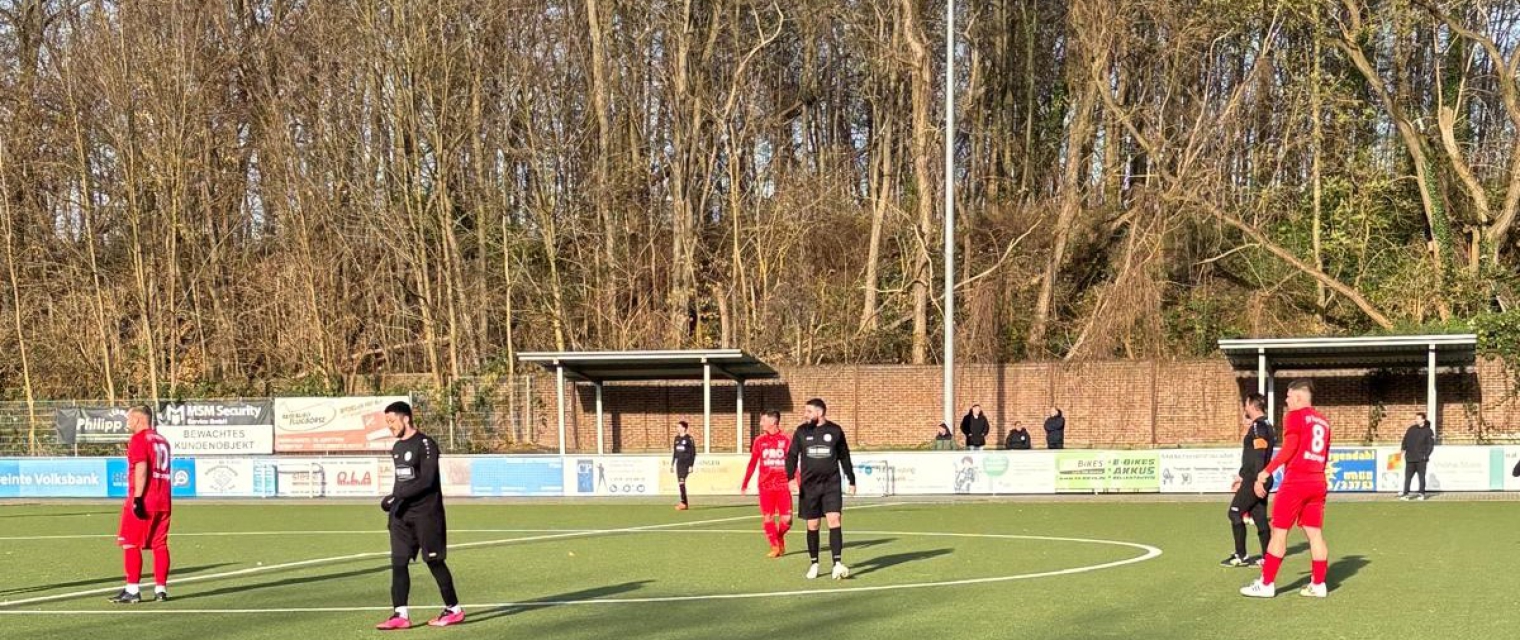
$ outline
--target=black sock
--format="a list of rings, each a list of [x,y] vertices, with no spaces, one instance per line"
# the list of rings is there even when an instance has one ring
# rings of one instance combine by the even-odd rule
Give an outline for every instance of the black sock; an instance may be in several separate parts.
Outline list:
[[[455,589],[451,572],[444,561],[441,560],[427,563],[430,570],[438,585],[444,604],[449,608],[456,607],[459,603]]]
[[[843,540],[842,531],[842,527],[831,527],[829,530],[829,541],[833,563],[840,563],[842,559]]]
[[[1232,517],[1231,521],[1231,525],[1235,549],[1235,555],[1240,558],[1245,558],[1247,554],[1246,544],[1247,528],[1244,522],[1238,517]]]
[[[1259,506],[1252,511],[1263,558],[1266,556],[1271,537],[1270,519],[1265,506]]]
[[[820,548],[820,538],[818,529],[809,529],[807,532],[807,540],[808,550],[812,563],[816,564],[818,560]]]
[[[680,500],[681,504],[687,504],[688,502],[686,484],[683,480],[679,483],[680,495]]]
[[[409,568],[406,560],[392,560],[392,601],[393,607],[402,607],[407,606],[409,596],[410,584]]]

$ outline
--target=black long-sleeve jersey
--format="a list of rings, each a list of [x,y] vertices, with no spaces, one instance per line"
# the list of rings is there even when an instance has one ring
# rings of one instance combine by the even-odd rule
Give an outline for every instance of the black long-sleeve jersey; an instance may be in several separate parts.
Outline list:
[[[1273,425],[1263,416],[1254,420],[1243,437],[1242,462],[1239,473],[1240,479],[1254,482],[1256,477],[1268,464],[1278,443]]]
[[[800,425],[795,432],[785,461],[788,480],[797,478],[800,470],[800,484],[813,486],[840,485],[841,471],[852,487],[857,483],[844,431],[840,426],[830,421],[826,421],[821,425],[815,425],[811,422]]]
[[[393,445],[392,456],[395,469],[395,477],[392,494],[397,500],[391,512],[396,518],[405,515],[409,517],[442,514],[443,506],[439,467],[439,447],[434,439],[418,431],[410,438],[398,441]]]

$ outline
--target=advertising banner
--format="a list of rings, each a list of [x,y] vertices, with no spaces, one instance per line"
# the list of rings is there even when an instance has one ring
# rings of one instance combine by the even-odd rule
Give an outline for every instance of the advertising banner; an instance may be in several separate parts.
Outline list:
[[[1056,456],[1057,473],[1054,490],[1062,492],[1158,492],[1160,488],[1159,455],[1154,451],[1060,451]]]
[[[474,463],[470,457],[446,456],[440,459],[440,472],[443,494],[447,497],[466,497],[472,495],[472,467]]]
[[[383,410],[392,402],[410,400],[404,396],[384,396],[379,397],[305,398],[278,398],[273,401],[274,417],[274,449],[281,452],[314,452],[389,451],[395,441],[387,428]]]
[[[0,497],[76,497],[99,498],[108,496],[106,459],[75,459],[39,458],[35,459],[14,459],[0,461]]]
[[[867,495],[881,495],[887,493],[887,484],[890,480],[892,493],[902,495],[923,495],[946,494],[953,492],[954,467],[954,455],[949,453],[937,455],[917,454],[869,453],[851,453],[856,468],[858,491]],[[935,465],[937,459],[941,464]]]
[[[1520,450],[1520,446],[1495,447],[1501,451],[1497,469],[1492,470],[1493,474],[1498,475],[1502,489],[1506,491],[1520,491],[1520,477],[1515,477],[1515,471],[1520,468]]]
[[[265,495],[264,491],[256,491],[256,470],[259,463],[253,459],[217,457],[197,460],[195,467],[195,481],[197,497],[253,497]]]
[[[169,440],[176,455],[266,455],[274,452],[273,417],[273,402],[265,400],[249,402],[193,401],[166,404],[159,410],[157,430]]]
[[[1493,463],[1492,451],[1498,449],[1493,447],[1463,446],[1438,446],[1432,454],[1427,466],[1426,478],[1428,491],[1485,491],[1502,489],[1502,481],[1498,487],[1493,485],[1491,481]],[[1418,489],[1418,478],[1411,487]]]
[[[708,454],[699,456],[687,479],[687,490],[690,495],[734,495],[739,493],[739,487],[749,460],[749,455],[729,454]],[[659,476],[659,492],[663,494],[675,495],[679,493],[678,479],[666,459]],[[754,491],[757,480],[751,479],[751,491]]]
[[[1372,492],[1377,490],[1377,450],[1369,447],[1359,448],[1331,448],[1326,469],[1327,480],[1330,492]]]
[[[574,456],[565,461],[563,487],[566,496],[591,495],[609,496],[614,495],[627,495],[644,496],[657,494],[661,491],[662,473],[669,473],[668,459],[644,456]],[[732,492],[737,493],[738,479],[734,479]]]
[[[172,458],[171,463],[171,497],[194,497],[198,495],[196,487],[196,461],[189,458]],[[130,468],[125,458],[111,458],[103,460],[108,473],[107,497],[124,498],[128,496],[130,488],[129,474]]]
[[[505,496],[564,496],[564,478],[566,462],[557,457],[541,457],[521,458],[492,456],[472,458],[469,470],[469,494],[476,497]]]
[[[99,407],[80,407],[76,408],[60,408],[55,410],[55,425],[62,443],[68,445],[79,443],[125,443],[131,438],[131,432],[127,425],[127,410],[123,408]]]
[[[1233,449],[1214,450],[1164,450],[1159,453],[1161,482],[1159,490],[1163,493],[1228,493],[1240,470],[1241,452]]]

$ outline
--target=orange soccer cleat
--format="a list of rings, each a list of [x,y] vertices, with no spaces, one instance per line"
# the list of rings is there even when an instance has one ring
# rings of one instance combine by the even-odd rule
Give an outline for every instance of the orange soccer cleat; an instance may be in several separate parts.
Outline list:
[[[771,558],[779,558],[782,554],[781,550],[778,546],[772,545],[766,557]]]
[[[678,511],[685,511],[689,509],[688,505],[685,503],[678,503],[675,508]]]

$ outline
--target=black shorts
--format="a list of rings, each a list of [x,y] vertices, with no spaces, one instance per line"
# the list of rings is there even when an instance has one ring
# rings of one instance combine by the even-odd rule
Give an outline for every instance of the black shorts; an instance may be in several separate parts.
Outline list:
[[[678,462],[676,466],[676,473],[679,480],[684,481],[688,476],[694,464],[687,462]]]
[[[1254,480],[1242,480],[1241,486],[1236,492],[1230,504],[1231,511],[1249,515],[1257,506],[1266,509],[1274,481],[1269,477],[1265,486],[1268,492],[1268,498],[1259,498],[1254,491]]]
[[[409,514],[402,517],[393,517],[389,519],[391,554],[393,560],[412,560],[420,556],[425,561],[435,561],[444,560],[447,555],[447,529],[444,515],[441,513],[434,515]]]
[[[821,518],[827,513],[842,513],[843,499],[843,490],[839,483],[831,483],[823,486],[811,485],[805,485],[801,487],[799,498],[799,514],[802,519],[809,520]]]

